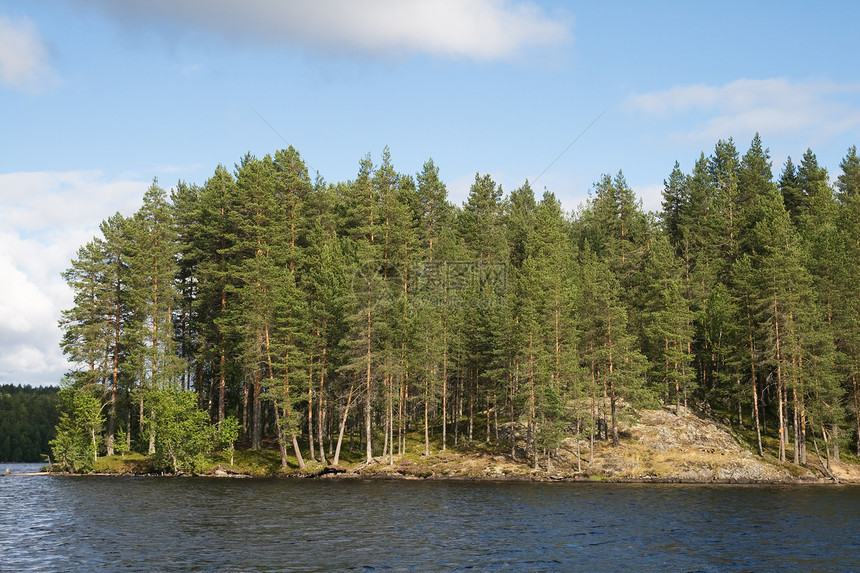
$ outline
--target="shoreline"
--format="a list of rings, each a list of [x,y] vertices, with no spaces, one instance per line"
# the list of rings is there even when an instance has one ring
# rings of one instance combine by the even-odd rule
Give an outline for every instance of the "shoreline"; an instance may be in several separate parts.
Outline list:
[[[235,460],[219,452],[195,471],[175,474],[154,470],[153,461],[147,456],[133,453],[126,456],[101,456],[90,474],[51,471],[51,466],[41,466],[49,475],[154,477],[274,478],[336,480],[405,480],[558,483],[598,483],[708,485],[841,485],[860,484],[860,465],[852,454],[845,460],[811,457],[801,464],[780,461],[767,449],[764,456],[756,455],[742,437],[726,425],[712,418],[700,415],[687,408],[675,409],[640,410],[638,417],[622,429],[622,438],[618,446],[604,440],[588,443],[574,436],[566,436],[552,456],[551,465],[536,465],[533,458],[526,459],[527,444],[518,440],[515,458],[510,449],[478,442],[448,449],[432,449],[429,455],[424,455],[425,445],[419,440],[411,439],[400,454],[373,457],[369,462],[352,450],[336,467],[325,461],[308,460],[301,469],[294,458],[288,460],[289,466],[284,469],[278,450],[271,444],[257,450],[242,448],[235,450]]]
[[[15,474],[7,474],[3,477],[32,477],[41,476],[84,477],[189,478],[269,480],[315,480],[394,481],[474,482],[491,483],[572,483],[642,485],[661,485],[778,486],[860,486],[860,482],[825,478],[798,478],[790,480],[757,480],[746,478],[739,478],[700,480],[679,478],[657,477],[584,476],[534,475],[485,476],[477,475],[445,475],[437,474],[423,475],[395,472],[368,472],[357,470],[325,471],[328,467],[322,471],[313,473],[291,472],[265,475],[261,474],[229,473],[183,473],[175,474],[119,472],[105,472],[79,473],[46,471]]]

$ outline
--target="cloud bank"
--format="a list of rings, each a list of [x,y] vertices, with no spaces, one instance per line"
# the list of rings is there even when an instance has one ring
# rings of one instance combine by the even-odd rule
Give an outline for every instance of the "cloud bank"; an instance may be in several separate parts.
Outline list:
[[[860,84],[840,84],[829,82],[794,82],[784,78],[767,79],[740,79],[722,86],[695,85],[674,87],[663,91],[631,95],[626,102],[632,109],[640,113],[661,118],[669,118],[694,112],[703,118],[692,130],[674,134],[678,139],[692,141],[712,141],[734,135],[760,132],[775,136],[802,134],[811,139],[823,139],[855,129],[860,125],[860,108],[857,104],[857,96],[860,92]]]
[[[48,61],[48,50],[31,22],[26,19],[13,20],[5,15],[0,14],[0,82],[18,90],[27,91],[38,91],[55,81],[54,73]]]
[[[316,0],[311,3],[274,0],[131,0],[120,2],[113,0],[77,0],[79,4],[92,5],[126,23],[170,24],[235,40],[249,40],[306,46],[329,52],[358,52],[375,55],[398,56],[405,54],[426,54],[445,57],[463,57],[476,60],[505,60],[521,55],[525,50],[549,48],[570,41],[570,22],[549,17],[542,9],[531,3],[506,0]]]
[[[0,383],[22,383],[34,385],[57,384],[69,366],[58,345],[61,337],[57,324],[62,310],[72,306],[72,293],[59,274],[68,267],[78,248],[98,233],[98,225],[103,218],[118,210],[129,216],[137,208],[148,183],[128,180],[108,181],[99,172],[85,171],[58,172],[36,172],[0,174],[0,202],[4,207],[0,212],[0,341]]]

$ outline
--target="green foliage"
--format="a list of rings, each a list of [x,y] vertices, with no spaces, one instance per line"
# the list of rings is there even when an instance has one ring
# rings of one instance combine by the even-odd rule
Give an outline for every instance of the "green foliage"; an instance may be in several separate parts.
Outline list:
[[[0,386],[0,462],[43,462],[44,455],[51,452],[49,441],[54,438],[54,432],[58,419],[57,402],[57,387],[35,387],[8,384]]]
[[[847,426],[846,413],[856,412],[853,425],[860,449],[860,270],[860,162],[853,147],[842,163],[834,192],[827,172],[808,149],[798,167],[788,161],[778,183],[774,182],[769,153],[757,134],[742,157],[731,139],[718,141],[710,157],[702,153],[688,174],[676,163],[664,185],[662,214],[646,214],[621,172],[597,180],[588,204],[570,216],[548,190],[538,200],[528,181],[507,195],[490,176],[477,174],[463,206],[450,205],[438,166],[428,160],[414,177],[397,171],[386,147],[378,164],[364,156],[354,180],[327,185],[318,174],[313,181],[299,153],[291,147],[260,158],[246,153],[231,172],[221,165],[201,188],[179,182],[169,195],[154,181],[134,217],[113,216],[101,225],[101,235],[83,246],[64,277],[74,292],[74,306],[63,313],[63,350],[73,363],[74,394],[68,392],[53,447],[67,467],[83,471],[101,452],[126,454],[126,439],[148,451],[161,472],[198,471],[214,446],[231,453],[239,435],[255,449],[277,437],[282,468],[307,454],[324,461],[328,447],[340,454],[340,439],[359,440],[365,459],[406,453],[406,432],[423,424],[425,456],[433,445],[507,441],[513,456],[523,451],[510,428],[526,425],[526,453],[536,461],[554,453],[567,429],[616,441],[620,415],[665,399],[679,405],[689,399],[775,434],[776,424],[797,429],[795,444],[816,424]],[[3,437],[0,454],[18,447]],[[105,420],[88,416],[97,405]]]
[[[197,408],[196,395],[192,392],[186,392],[171,388],[151,392],[147,398],[148,406],[152,408],[154,421],[155,451],[152,457],[155,470],[173,473],[201,471],[213,446],[213,428],[209,425],[206,413]]]
[[[221,422],[216,431],[216,441],[219,448],[227,451],[230,457],[230,465],[233,465],[235,448],[235,443],[239,436],[240,426],[236,416],[229,416]]]
[[[60,390],[59,397],[61,411],[55,438],[50,442],[55,463],[61,470],[75,472],[87,472],[92,470],[97,460],[102,439],[101,433],[103,424],[102,404],[99,398],[90,387],[79,387],[69,384]]]
[[[123,428],[118,428],[115,435],[115,452],[125,459],[125,455],[130,451],[130,448],[127,440],[128,436]]]

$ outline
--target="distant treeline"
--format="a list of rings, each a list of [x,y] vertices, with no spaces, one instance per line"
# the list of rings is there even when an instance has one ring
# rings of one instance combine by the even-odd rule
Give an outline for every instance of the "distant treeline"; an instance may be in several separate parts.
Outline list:
[[[506,194],[490,176],[477,174],[463,206],[452,205],[432,159],[414,176],[395,171],[387,147],[378,165],[365,156],[354,180],[332,184],[311,177],[298,152],[291,147],[261,158],[246,154],[232,172],[220,165],[202,187],[179,182],[169,195],[154,181],[134,216],[114,215],[102,223],[101,235],[80,248],[65,278],[76,294],[74,306],[63,314],[63,351],[79,366],[64,382],[69,391],[55,449],[59,459],[94,459],[101,452],[136,449],[179,468],[176,445],[235,420],[251,448],[262,448],[264,437],[276,438],[283,459],[337,461],[343,435],[358,436],[367,458],[402,454],[408,431],[420,430],[429,453],[432,435],[442,449],[480,440],[508,445],[512,455],[547,464],[565,436],[575,436],[586,446],[595,439],[618,441],[618,417],[643,405],[694,403],[753,430],[754,448],[804,464],[808,442],[837,457],[840,444],[860,447],[860,159],[851,147],[834,182],[809,149],[798,166],[788,160],[775,180],[768,152],[757,135],[742,156],[731,139],[717,143],[711,156],[701,155],[687,174],[676,164],[665,182],[662,213],[646,215],[621,172],[596,181],[586,206],[568,215],[551,191],[537,197],[528,182]]]
[[[50,453],[50,441],[54,438],[55,430],[58,421],[57,398],[58,386],[36,387],[6,384],[0,386],[0,462],[38,462],[45,461],[45,455]]]

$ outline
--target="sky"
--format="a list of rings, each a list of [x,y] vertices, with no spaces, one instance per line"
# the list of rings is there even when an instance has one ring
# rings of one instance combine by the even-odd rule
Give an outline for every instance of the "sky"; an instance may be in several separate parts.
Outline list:
[[[181,181],[202,185],[220,163],[231,169],[247,153],[261,157],[292,144],[312,171],[331,183],[353,179],[365,154],[377,161],[387,145],[396,170],[414,175],[432,157],[454,203],[462,203],[477,173],[489,174],[509,192],[528,180],[537,193],[552,191],[570,211],[584,202],[601,175],[622,172],[646,210],[659,210],[662,186],[677,160],[687,173],[701,153],[710,154],[718,140],[732,138],[742,154],[757,131],[770,151],[776,175],[789,155],[797,162],[809,147],[834,178],[849,147],[860,142],[860,85],[856,33],[860,4],[854,1],[690,1],[348,0],[285,2],[277,0],[0,0],[0,383],[56,384],[70,367],[58,347],[60,310],[71,307],[72,294],[60,276],[80,247],[98,233],[98,224],[114,213],[133,214],[154,177],[166,189]]]

